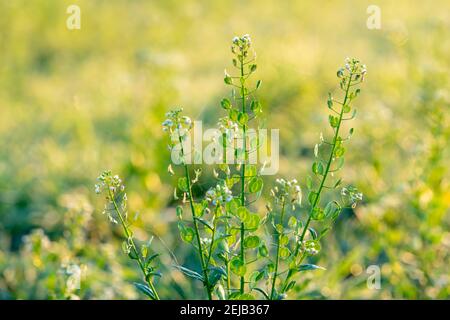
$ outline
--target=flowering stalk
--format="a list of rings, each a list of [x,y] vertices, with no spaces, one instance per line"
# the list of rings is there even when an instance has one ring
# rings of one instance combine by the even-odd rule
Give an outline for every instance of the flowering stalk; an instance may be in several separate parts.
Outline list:
[[[180,128],[177,124],[177,130],[181,151],[181,157],[184,170],[185,179],[187,183],[187,194],[189,201],[193,222],[196,240],[197,242],[199,256],[204,280],[204,284],[206,289],[209,300],[212,300],[212,295],[211,288],[208,277],[207,265],[204,259],[203,247],[201,243],[201,239],[196,215],[194,205],[194,198],[193,200],[191,181],[188,165],[186,164],[185,157],[185,153],[183,145],[182,135],[180,132]]]
[[[157,254],[148,257],[148,248],[150,245],[151,241],[146,245],[142,246],[140,252],[137,247],[133,238],[132,232],[129,227],[130,225],[127,221],[126,205],[127,199],[121,179],[117,176],[112,176],[111,171],[105,171],[98,179],[100,183],[95,186],[96,192],[98,195],[107,189],[107,197],[106,197],[119,220],[127,240],[123,244],[123,249],[132,260],[136,260],[140,268],[149,287],[146,287],[141,284],[136,284],[137,288],[147,295],[153,300],[160,300],[159,296],[155,287],[154,286],[152,278],[157,275],[150,263],[159,255]],[[108,216],[111,222],[118,223],[111,211],[111,207],[107,204],[104,211]]]
[[[324,188],[333,189],[337,188],[341,182],[340,178],[332,187],[325,185],[330,172],[336,172],[342,167],[345,148],[342,146],[344,141],[349,139],[353,132],[351,128],[350,133],[346,139],[342,139],[339,135],[342,122],[353,119],[357,111],[353,110],[353,115],[349,118],[344,118],[344,114],[351,112],[350,102],[359,95],[360,89],[350,92],[351,87],[361,83],[364,79],[366,72],[365,66],[360,64],[358,60],[347,58],[345,68],[338,69],[337,76],[341,78],[340,87],[344,92],[344,101],[340,102],[333,99],[330,94],[327,102],[328,108],[338,116],[329,116],[330,125],[334,131],[333,142],[326,142],[321,138],[323,143],[329,145],[331,149],[324,170],[322,161],[314,162],[312,171],[316,175],[321,176],[319,187],[315,191],[311,191],[308,198],[310,202],[311,206],[308,217],[301,234],[296,244],[294,256],[297,259],[301,249],[305,245],[304,240],[306,233],[309,228],[312,219],[321,220],[327,217],[336,218],[342,209],[342,206],[336,201],[330,202],[323,211],[319,206],[321,195]],[[297,270],[289,269],[282,290],[286,290],[290,279]],[[362,196],[350,187],[351,192],[350,196],[354,206],[356,200],[361,200]],[[307,257],[308,253],[305,251],[307,248],[303,248],[298,265]],[[341,159],[341,163],[337,165],[336,169],[331,169],[332,165],[337,159]],[[333,107],[333,101],[341,106],[340,110],[336,111]],[[318,157],[319,145],[315,145],[315,156]],[[310,250],[319,251],[315,248],[309,248]],[[347,187],[342,190],[347,192]]]

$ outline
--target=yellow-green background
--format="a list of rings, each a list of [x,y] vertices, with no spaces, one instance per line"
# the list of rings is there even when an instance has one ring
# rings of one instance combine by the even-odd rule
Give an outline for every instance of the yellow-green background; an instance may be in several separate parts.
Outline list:
[[[337,88],[336,71],[346,56],[357,57],[367,65],[368,75],[356,104],[358,111],[354,137],[349,146],[343,175],[346,182],[357,186],[364,194],[364,202],[354,211],[342,216],[324,244],[318,263],[328,269],[304,276],[302,291],[292,293],[289,298],[450,298],[449,136],[450,6],[448,1],[254,1],[32,0],[0,0],[0,298],[63,298],[70,294],[75,298],[141,298],[131,283],[139,279],[138,269],[121,254],[119,234],[101,214],[103,203],[92,191],[96,176],[105,168],[111,168],[125,179],[129,196],[129,208],[141,212],[135,235],[144,240],[152,233],[164,241],[155,240],[155,247],[164,252],[166,246],[174,250],[181,262],[195,262],[195,256],[176,234],[174,206],[172,195],[174,180],[167,172],[169,157],[161,127],[165,112],[175,106],[181,106],[196,119],[214,123],[220,111],[220,99],[230,93],[222,81],[224,68],[231,68],[230,41],[234,35],[250,34],[258,57],[258,77],[264,82],[258,95],[268,116],[268,126],[281,129],[281,161],[280,176],[304,180],[312,162],[312,148],[327,125],[326,95]],[[202,298],[192,283],[167,267],[159,284],[161,295],[167,298]],[[83,271],[81,290],[68,291],[63,267],[68,264],[80,265]],[[377,264],[382,270],[381,290],[371,290],[366,285],[366,267]],[[366,26],[367,8],[372,3],[381,8],[381,30],[369,30]],[[81,7],[81,30],[68,30],[66,9],[72,3]],[[162,258],[163,265],[170,266],[170,256],[166,252]]]

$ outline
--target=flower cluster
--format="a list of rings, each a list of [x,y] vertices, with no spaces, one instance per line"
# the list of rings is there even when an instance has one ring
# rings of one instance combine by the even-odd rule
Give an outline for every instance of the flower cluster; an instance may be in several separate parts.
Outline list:
[[[313,255],[317,255],[320,251],[320,245],[317,241],[311,240],[305,240],[307,241],[303,241],[302,244],[301,248],[303,252],[304,252],[308,255],[312,256]]]
[[[363,199],[363,194],[360,192],[358,192],[357,188],[356,188],[352,186],[350,186],[342,188],[341,193],[342,196],[347,198],[351,204],[352,208],[355,208],[357,203]]]
[[[167,112],[166,115],[166,120],[162,122],[163,131],[169,132],[173,138],[179,139],[177,138],[180,137],[184,140],[187,136],[188,131],[192,128],[193,124],[192,119],[186,116],[181,116],[182,110],[184,109],[180,108],[175,110]]]
[[[276,180],[276,186],[271,190],[271,194],[275,199],[276,202],[290,201],[294,210],[296,204],[301,206],[302,196],[302,191],[297,179],[287,180],[280,178]]]
[[[361,64],[359,60],[355,59],[346,58],[344,67],[340,68],[337,72],[337,77],[342,78],[345,83],[348,80],[354,81],[358,81],[362,82],[367,72],[366,66],[363,64]]]
[[[246,34],[241,37],[237,37],[237,36],[233,38],[232,43],[231,49],[232,53],[237,54],[240,59],[245,58],[248,56],[248,52],[251,46],[251,40],[250,35]]]
[[[108,190],[109,189],[114,196],[117,192],[121,192],[124,191],[125,187],[122,182],[122,181],[118,175],[112,175],[111,171],[105,171],[96,179],[100,182],[99,183],[95,185],[95,191],[97,194],[101,194],[104,190]]]
[[[209,202],[210,202],[215,206],[217,206],[227,202],[231,201],[233,198],[231,190],[224,184],[219,184],[214,187],[210,189],[206,192],[206,196],[205,199]]]

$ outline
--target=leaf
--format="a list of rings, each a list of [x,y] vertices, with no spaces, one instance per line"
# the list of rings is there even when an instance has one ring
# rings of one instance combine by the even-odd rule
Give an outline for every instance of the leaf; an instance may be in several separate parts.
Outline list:
[[[329,122],[331,126],[331,127],[336,128],[339,124],[339,118],[331,115],[329,115]]]
[[[239,257],[236,257],[232,259],[230,263],[231,269],[232,272],[239,276],[245,276],[247,269],[244,263]]]
[[[296,228],[297,224],[297,220],[295,216],[291,216],[288,221],[288,226],[292,229]]]
[[[154,254],[149,257],[148,258],[145,264],[147,266],[156,258],[161,254],[158,253],[156,253]]]
[[[341,184],[342,180],[341,178],[337,180],[334,185],[334,188],[336,188]]]
[[[240,294],[235,297],[232,299],[230,300],[256,300],[254,296],[253,295],[248,293],[243,293],[245,294]]]
[[[324,211],[321,208],[317,207],[312,211],[312,215],[311,218],[318,221],[323,220],[325,217]]]
[[[351,111],[349,110],[351,110],[350,105],[347,104],[343,106],[343,113],[347,113]]]
[[[279,253],[280,254],[280,258],[285,259],[287,259],[291,254],[290,250],[286,247],[281,247]]]
[[[318,202],[319,202],[320,198],[317,194],[316,192],[311,191],[308,196],[308,200],[311,205],[313,205]]]
[[[262,112],[261,103],[258,101],[252,100],[254,101],[252,101],[250,106],[253,113],[258,114],[256,113],[260,113]]]
[[[306,185],[309,190],[313,189],[312,188],[312,183],[313,185],[312,178],[309,176],[307,176],[306,181]]]
[[[308,228],[309,231],[311,235],[312,239],[316,240],[317,238],[317,233],[314,229],[310,227],[311,228]]]
[[[345,148],[341,147],[339,147],[335,149],[334,154],[336,158],[339,158],[343,156],[345,152]]]
[[[243,125],[243,127],[246,123],[247,125],[248,119],[248,114],[243,112],[240,112],[238,116],[238,120],[239,124]]]
[[[242,221],[246,220],[249,214],[249,212],[247,208],[243,206],[242,206],[240,207],[239,207],[237,211],[237,215],[240,219]]]
[[[317,161],[313,163],[312,170],[314,174],[316,174],[323,175],[324,173],[324,168],[322,162],[318,161]]]
[[[256,176],[257,174],[257,169],[255,165],[246,165],[245,169],[244,174],[246,178],[251,178]]]
[[[258,250],[259,255],[262,257],[267,257],[269,252],[268,253],[268,249],[266,245],[265,244],[261,244]]]
[[[229,74],[225,71],[225,75],[224,80],[225,84],[231,85],[232,83],[232,79]]]
[[[334,201],[331,201],[325,206],[324,213],[327,218],[336,219],[342,209],[338,202]]]
[[[179,219],[182,220],[183,208],[181,206],[177,206],[176,209],[176,214]]]
[[[270,300],[270,298],[268,294],[262,289],[257,287],[256,287],[252,289],[259,292],[268,300]]]
[[[255,177],[251,179],[249,185],[249,191],[252,193],[257,193],[261,191],[263,187],[263,181],[261,177]]]
[[[178,222],[178,227],[182,240],[188,243],[192,242],[194,238],[195,234],[194,230],[190,227],[186,227],[182,222]]]
[[[257,89],[261,86],[262,82],[261,80],[258,80],[256,84],[256,89]]]
[[[232,121],[237,121],[238,119],[239,111],[235,109],[230,109],[229,112],[229,116]]]
[[[194,219],[202,224],[212,231],[213,229],[213,228],[206,220],[196,217],[194,217]]]
[[[296,281],[291,281],[286,287],[285,292],[287,292],[291,290],[295,285],[296,283]]]
[[[259,237],[255,235],[251,236],[248,236],[246,239],[245,237],[244,246],[246,248],[252,249],[257,247],[261,244],[259,243],[261,242]]]
[[[312,264],[303,264],[298,267],[298,271],[305,271],[321,269],[322,270],[326,270],[325,268]]]
[[[202,282],[204,282],[204,277],[197,272],[182,266],[178,265],[175,265],[173,266],[187,276],[193,278]]]
[[[146,285],[140,283],[136,283],[136,281],[134,284],[137,289],[149,297],[154,300],[156,300],[156,297],[153,291]]]
[[[233,215],[237,215],[238,209],[240,206],[240,201],[237,199],[232,199],[232,200],[226,203],[225,207],[227,212],[228,212]]]
[[[181,191],[186,192],[188,191],[188,184],[187,179],[186,177],[182,177],[178,179],[178,187]]]
[[[208,278],[210,286],[214,287],[217,283],[223,277],[227,277],[227,273],[226,272],[223,268],[217,267],[211,267],[209,273]]]
[[[256,64],[252,64],[251,66],[250,64],[250,70],[251,72],[255,72],[257,68],[257,65]]]
[[[331,93],[328,93],[328,97],[327,102],[328,108],[329,108],[331,109],[333,105],[333,103]]]
[[[229,99],[225,98],[224,97],[221,101],[221,105],[223,109],[227,110],[231,108],[231,103]]]
[[[245,220],[246,226],[245,224],[246,229],[250,230],[258,228],[260,223],[260,217],[256,214],[249,214]]]

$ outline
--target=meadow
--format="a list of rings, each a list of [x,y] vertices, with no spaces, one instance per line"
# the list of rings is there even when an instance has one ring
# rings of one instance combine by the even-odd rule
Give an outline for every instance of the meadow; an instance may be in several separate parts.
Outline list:
[[[208,1],[114,1],[0,0],[0,299],[147,299],[133,284],[142,281],[139,267],[122,251],[123,232],[102,214],[105,199],[95,194],[96,178],[106,169],[118,174],[126,186],[129,211],[137,218],[133,225],[134,237],[143,243],[152,239],[152,250],[161,253],[157,263],[162,276],[154,280],[160,296],[167,299],[207,299],[200,282],[195,282],[174,266],[174,255],[177,263],[200,272],[197,251],[180,238],[174,187],[180,182],[169,171],[170,155],[167,136],[162,127],[167,112],[180,106],[193,118],[213,127],[217,121],[223,97],[229,96],[230,90],[224,83],[224,69],[233,69],[230,49],[232,37],[250,33],[257,58],[257,79],[263,80],[257,95],[264,111],[267,128],[280,128],[280,162],[278,177],[296,178],[304,190],[321,132],[328,129],[327,93],[340,90],[336,74],[346,57],[358,57],[367,67],[367,76],[355,103],[358,112],[353,124],[354,134],[346,150],[345,165],[339,173],[347,184],[357,186],[364,196],[357,206],[342,211],[321,245],[320,255],[311,257],[309,262],[327,269],[304,272],[286,298],[291,299],[448,299],[450,295],[450,238],[449,123],[450,19],[448,2],[377,1],[381,14],[381,29],[367,28],[369,1]],[[75,4],[81,8],[81,29],[71,31],[66,26],[68,5]],[[266,177],[261,201],[251,210],[262,215],[277,177]],[[370,278],[379,273],[380,285],[370,285]],[[205,165],[203,178],[211,180],[213,173]]]

